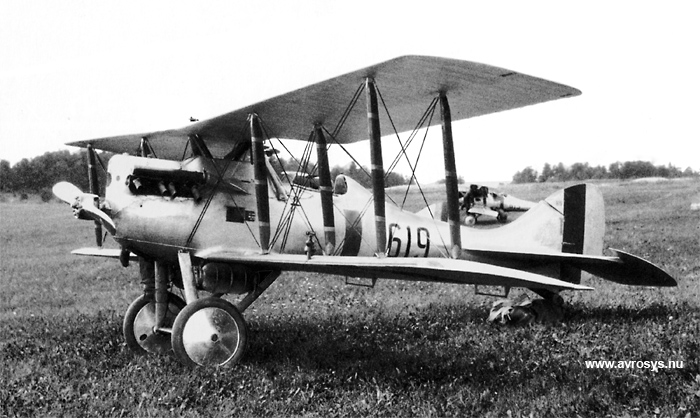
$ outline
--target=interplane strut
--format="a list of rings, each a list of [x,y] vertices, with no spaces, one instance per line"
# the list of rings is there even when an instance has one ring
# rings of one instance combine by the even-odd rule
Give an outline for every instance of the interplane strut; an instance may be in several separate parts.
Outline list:
[[[384,254],[386,247],[386,230],[385,207],[384,173],[382,153],[380,124],[379,117],[377,97],[374,81],[367,77],[366,84],[367,110],[372,180],[372,185],[374,201],[374,210],[376,230],[376,254]]]
[[[461,229],[459,217],[459,203],[458,180],[457,176],[451,122],[451,114],[448,100],[445,94],[441,92],[440,99],[444,161],[446,194],[451,243],[450,253],[453,258],[458,258],[461,253]]]

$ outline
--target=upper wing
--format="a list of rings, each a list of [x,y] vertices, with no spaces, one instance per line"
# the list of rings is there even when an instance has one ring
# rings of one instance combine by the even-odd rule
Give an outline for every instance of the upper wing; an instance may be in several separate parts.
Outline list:
[[[392,258],[319,256],[308,259],[304,255],[266,254],[243,255],[238,253],[219,251],[198,251],[194,256],[211,261],[233,262],[276,270],[293,271],[304,271],[357,277],[380,278],[444,282],[449,283],[535,288],[543,288],[556,291],[565,289],[578,290],[592,290],[592,288],[518,270],[469,261],[443,258]]]
[[[452,117],[454,121],[516,108],[580,94],[579,90],[553,82],[488,65],[460,60],[422,56],[404,56],[318,83],[209,119],[178,129],[73,142],[69,144],[84,147],[91,144],[97,149],[121,153],[136,153],[142,138],[146,138],[159,157],[169,159],[181,159],[189,136],[197,135],[205,141],[214,156],[224,156],[236,142],[246,140],[246,119],[251,112],[261,117],[270,137],[306,139],[316,124],[323,124],[331,133],[343,117],[356,91],[366,78],[373,78],[391,114],[391,121],[384,112],[380,112],[380,122],[387,132],[392,123],[398,132],[412,130],[433,99],[440,93],[445,93],[449,99]],[[349,113],[341,130],[334,137],[341,143],[349,143],[367,139],[366,109],[363,101]],[[440,123],[439,118],[433,118],[432,124]]]

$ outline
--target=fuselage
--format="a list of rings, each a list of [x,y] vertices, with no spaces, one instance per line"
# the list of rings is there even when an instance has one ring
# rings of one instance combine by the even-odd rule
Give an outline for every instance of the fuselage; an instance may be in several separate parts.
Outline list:
[[[107,209],[116,225],[115,239],[125,248],[144,256],[175,261],[179,250],[201,251],[218,249],[244,254],[261,253],[261,248],[253,166],[248,160],[230,161],[206,159],[199,157],[181,161],[172,161],[117,155],[109,163],[110,182],[107,188],[105,201]],[[389,257],[447,257],[451,246],[448,223],[404,211],[388,201],[386,207],[387,248],[377,249],[372,194],[352,179],[346,178],[347,188],[333,196],[335,245],[328,247],[325,237],[320,193],[316,190],[282,183],[271,170],[268,175],[270,223],[270,252],[302,254],[307,250],[308,231],[314,233],[316,254],[347,256],[371,256],[380,252]],[[461,248],[512,250],[520,248],[551,250],[561,245],[561,214],[554,208],[549,208],[549,213],[540,215],[535,222],[521,223],[517,229],[511,224],[495,230],[461,229]],[[463,258],[476,259],[465,252]]]

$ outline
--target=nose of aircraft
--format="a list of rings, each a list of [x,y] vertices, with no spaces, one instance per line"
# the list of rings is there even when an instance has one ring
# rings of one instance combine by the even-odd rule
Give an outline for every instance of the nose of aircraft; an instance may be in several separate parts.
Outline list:
[[[53,193],[60,199],[69,204],[72,208],[76,210],[76,217],[82,214],[87,217],[81,219],[92,219],[104,226],[113,236],[116,232],[116,227],[114,221],[104,212],[96,206],[95,199],[99,196],[92,194],[83,192],[76,186],[68,182],[60,182],[52,187]],[[101,244],[98,239],[98,246]]]

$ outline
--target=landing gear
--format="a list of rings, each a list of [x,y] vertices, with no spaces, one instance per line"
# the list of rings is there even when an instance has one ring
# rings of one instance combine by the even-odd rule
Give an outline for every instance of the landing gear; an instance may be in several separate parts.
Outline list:
[[[144,354],[148,353],[157,354],[167,354],[171,349],[171,339],[169,334],[165,332],[155,330],[157,322],[156,317],[156,306],[155,301],[142,295],[133,302],[129,307],[126,312],[123,323],[123,334],[125,338],[127,346],[134,352],[138,354]],[[185,306],[185,302],[175,294],[167,292],[168,303],[166,313],[163,322],[163,327],[171,327],[177,315]]]
[[[471,226],[475,225],[476,221],[476,216],[472,215],[468,215],[465,219],[465,221],[464,221],[467,226]]]
[[[498,213],[497,218],[498,222],[503,223],[505,223],[506,222],[508,217],[506,212],[502,209],[498,209]]]
[[[191,367],[232,367],[243,357],[247,343],[247,327],[242,314],[279,276],[280,271],[257,271],[252,286],[247,284],[247,276],[239,278],[248,294],[235,305],[217,296],[200,298],[190,252],[180,251],[178,255],[179,270],[166,262],[141,259],[140,264],[144,295],[136,299],[126,311],[123,328],[127,346],[137,353],[151,353],[164,354],[172,351],[180,362]],[[187,303],[167,289],[172,285],[182,287]]]
[[[245,321],[237,308],[226,300],[215,297],[209,297],[194,301],[186,306],[175,319],[173,326],[171,339],[173,350],[177,359],[184,364],[190,366],[229,367],[237,363],[243,355],[246,347],[247,339],[247,329]]]

